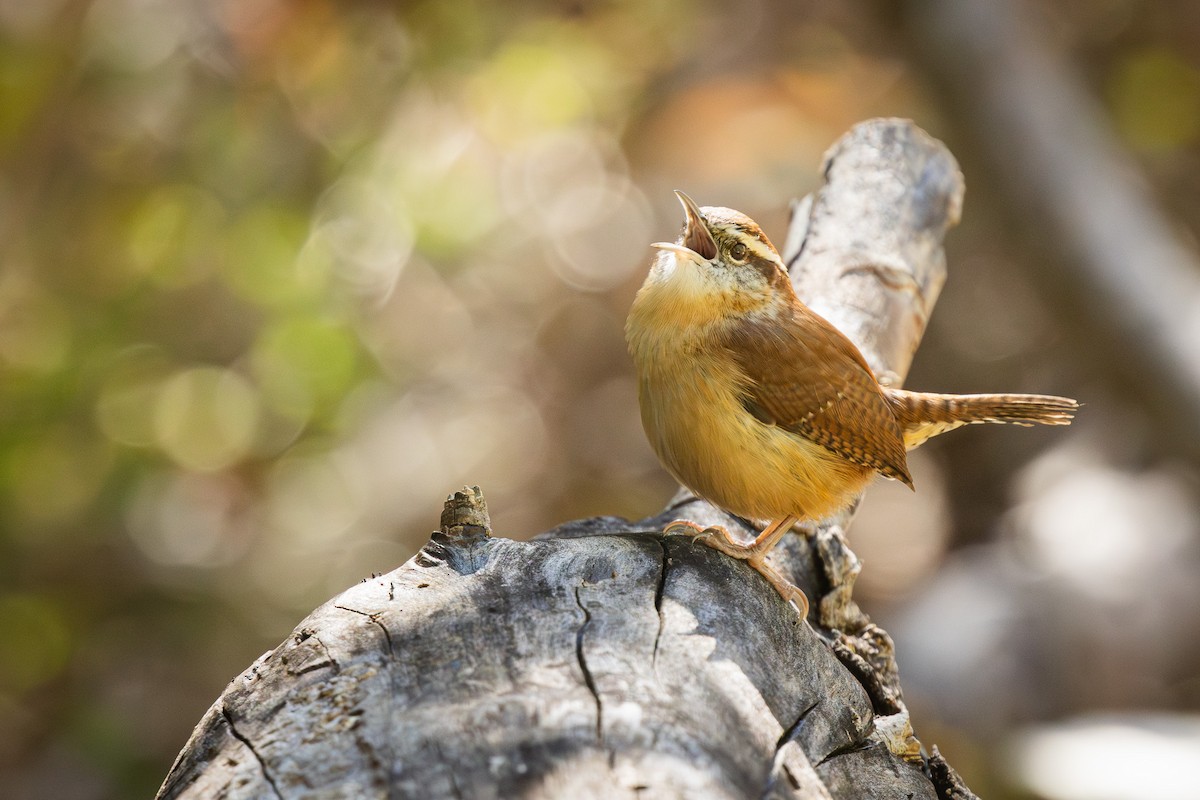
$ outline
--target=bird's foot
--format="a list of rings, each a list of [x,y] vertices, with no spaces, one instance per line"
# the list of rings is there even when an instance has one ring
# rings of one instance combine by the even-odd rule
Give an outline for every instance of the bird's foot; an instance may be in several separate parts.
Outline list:
[[[786,602],[796,608],[801,618],[807,618],[810,606],[808,599],[804,591],[790,581],[763,560],[748,559],[748,563],[770,583]]]
[[[745,547],[732,539],[727,530],[719,526],[704,527],[694,522],[682,519],[673,521],[664,528],[664,535],[683,535],[688,536],[694,541],[703,541],[706,545],[724,552],[723,544],[733,548]]]
[[[704,527],[688,520],[674,520],[663,529],[665,535],[687,535],[696,541],[736,559],[745,561],[765,578],[788,603],[796,607],[803,619],[808,616],[809,602],[804,592],[767,563],[766,556],[777,542],[779,537],[788,530],[796,520],[790,519],[768,527],[752,544],[745,544],[735,541],[724,528],[717,526]]]

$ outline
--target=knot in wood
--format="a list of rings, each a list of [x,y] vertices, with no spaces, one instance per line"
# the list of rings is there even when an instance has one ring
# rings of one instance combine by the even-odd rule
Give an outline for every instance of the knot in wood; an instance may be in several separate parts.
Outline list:
[[[441,532],[446,539],[452,542],[461,542],[471,540],[488,538],[491,534],[490,518],[482,491],[479,486],[470,486],[451,494],[445,502],[441,516]]]

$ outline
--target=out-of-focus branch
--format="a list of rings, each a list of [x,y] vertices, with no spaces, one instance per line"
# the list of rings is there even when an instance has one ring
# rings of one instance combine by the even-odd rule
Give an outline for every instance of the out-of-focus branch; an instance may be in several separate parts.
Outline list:
[[[1116,348],[1105,362],[1152,402],[1167,410],[1162,419],[1177,432],[1176,442],[1194,455],[1200,447],[1200,258],[1173,230],[1115,137],[1101,108],[1064,61],[1047,44],[1025,4],[1016,0],[911,0],[902,6],[914,57],[925,66],[992,169],[989,181],[1002,192],[1061,272],[1045,276],[1074,301],[1090,334]]]

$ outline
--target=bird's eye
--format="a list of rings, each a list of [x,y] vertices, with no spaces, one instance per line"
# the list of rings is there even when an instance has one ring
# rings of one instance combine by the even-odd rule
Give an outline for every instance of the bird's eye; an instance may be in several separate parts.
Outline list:
[[[730,258],[735,261],[743,261],[747,258],[748,250],[747,246],[744,243],[738,242],[732,245],[729,251]]]

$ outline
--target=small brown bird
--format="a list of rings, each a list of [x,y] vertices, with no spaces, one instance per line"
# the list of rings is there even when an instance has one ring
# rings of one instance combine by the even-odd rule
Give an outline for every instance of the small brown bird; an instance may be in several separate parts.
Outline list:
[[[849,504],[877,472],[912,486],[905,454],[929,438],[968,423],[1069,424],[1079,404],[1063,397],[1018,394],[954,395],[912,392],[880,385],[861,353],[845,335],[799,300],[776,249],[753,220],[729,208],[698,206],[682,192],[676,192],[687,214],[683,233],[675,243],[653,243],[660,250],[626,320],[626,339],[638,373],[639,402],[644,429],[657,456],[675,478],[699,496],[740,517],[771,521],[751,545],[736,543],[722,527],[704,528],[683,519],[670,523],[665,531],[699,534],[710,547],[749,563],[806,616],[808,604],[803,592],[765,562],[767,553],[798,520],[824,517]]]

